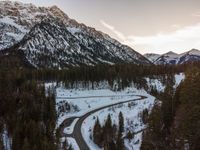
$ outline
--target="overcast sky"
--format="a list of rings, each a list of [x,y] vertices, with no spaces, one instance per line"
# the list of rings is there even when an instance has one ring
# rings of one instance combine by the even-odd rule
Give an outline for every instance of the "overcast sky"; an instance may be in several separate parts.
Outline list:
[[[151,52],[158,53],[162,53],[172,51],[179,53],[194,48],[200,49],[200,0],[20,0],[18,1],[29,3],[33,3],[39,6],[47,6],[56,5],[64,11],[70,17],[76,20],[89,26],[91,26],[108,34],[121,42],[126,44],[130,46],[140,53],[147,53]]]

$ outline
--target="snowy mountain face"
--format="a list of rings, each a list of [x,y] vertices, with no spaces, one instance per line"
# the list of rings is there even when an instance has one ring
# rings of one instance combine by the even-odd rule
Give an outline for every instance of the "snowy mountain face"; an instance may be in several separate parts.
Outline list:
[[[149,59],[153,63],[157,65],[161,65],[165,64],[163,65],[169,64],[173,65],[174,64],[182,64],[190,62],[199,61],[200,61],[200,51],[196,49],[193,49],[189,51],[181,54],[177,54],[173,52],[171,52],[171,51],[165,54],[161,55],[157,58],[155,59],[151,59],[153,58],[151,57],[156,58],[150,55],[145,55],[145,57]]]
[[[154,62],[154,63],[158,65],[165,64],[176,64],[176,62],[178,58],[178,54],[175,53],[170,51],[170,52],[164,54],[157,58]]]
[[[17,2],[5,1],[0,1],[0,50],[13,50],[22,52],[29,63],[36,67],[43,68],[62,68],[70,66],[90,65],[101,64],[129,63],[144,64],[151,64],[150,61],[129,47],[121,44],[107,35],[94,29],[81,24],[70,18],[56,6],[46,8],[44,7],[37,7],[32,4],[25,4]]]
[[[178,63],[181,64],[185,63],[185,62],[200,61],[200,51],[196,49],[193,49],[185,53],[181,54],[180,55]]]
[[[158,54],[150,53],[145,54],[143,55],[152,62],[153,62],[159,57],[161,56]]]
[[[29,32],[30,30],[34,25],[35,24],[41,21],[42,18],[47,15],[45,8],[38,8],[35,6],[31,4],[24,4],[16,2],[5,1],[1,1],[0,4],[0,49],[3,49],[13,45],[14,44],[18,42],[23,38],[25,34]]]

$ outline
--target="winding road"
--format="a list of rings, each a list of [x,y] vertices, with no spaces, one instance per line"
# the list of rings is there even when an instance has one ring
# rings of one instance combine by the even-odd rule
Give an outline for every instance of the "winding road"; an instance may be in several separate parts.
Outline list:
[[[140,95],[132,95],[135,96],[140,97],[135,99],[134,99],[120,102],[104,106],[93,110],[89,112],[88,112],[82,116],[80,117],[73,117],[65,119],[62,123],[59,128],[60,133],[62,137],[71,137],[75,139],[80,149],[81,150],[90,150],[90,149],[83,137],[81,131],[81,127],[85,119],[91,115],[96,112],[104,109],[107,108],[121,104],[128,103],[128,102],[132,102],[146,99],[147,97]],[[73,134],[65,134],[64,131],[65,128],[71,125],[71,124],[76,118],[80,118],[79,119],[76,123],[74,127],[74,129],[72,133]],[[102,96],[105,97],[107,96]],[[72,98],[75,99],[77,98]]]

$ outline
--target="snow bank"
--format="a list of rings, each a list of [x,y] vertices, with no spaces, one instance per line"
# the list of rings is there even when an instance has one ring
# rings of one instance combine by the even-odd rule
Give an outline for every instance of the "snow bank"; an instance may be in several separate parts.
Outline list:
[[[12,139],[9,137],[8,132],[5,124],[4,127],[4,128],[2,136],[3,146],[5,150],[11,150]]]
[[[60,139],[61,141],[60,140],[61,144],[62,142],[61,147],[64,148],[64,145],[63,144],[66,139],[67,142],[67,147],[68,149],[71,145],[73,149],[74,150],[80,150],[80,149],[75,139],[70,137],[64,138],[64,137]]]
[[[68,128],[67,126],[64,130],[64,133],[67,134],[72,134],[74,130],[74,127],[77,122],[79,119],[80,118],[76,118]]]
[[[72,146],[74,150],[80,150],[80,149],[75,139],[70,137],[67,137],[68,144]]]

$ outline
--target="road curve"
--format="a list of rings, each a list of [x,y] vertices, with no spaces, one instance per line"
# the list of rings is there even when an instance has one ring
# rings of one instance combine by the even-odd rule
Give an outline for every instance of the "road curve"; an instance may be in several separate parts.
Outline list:
[[[76,124],[75,124],[74,128],[73,133],[69,135],[64,133],[64,128],[68,126],[72,123],[74,119],[79,118],[77,117],[72,117],[64,120],[62,124],[61,124],[59,129],[61,134],[61,136],[69,137],[73,137],[76,141],[80,149],[81,150],[90,150],[90,149],[83,137],[81,132],[81,128],[82,124],[87,117],[94,113],[103,109],[111,107],[117,105],[126,103],[131,102],[142,100],[146,99],[148,97],[144,96],[138,95],[132,95],[135,96],[140,97],[135,99],[134,99],[121,102],[120,102],[113,104],[112,104],[95,109],[87,113],[80,117]]]

